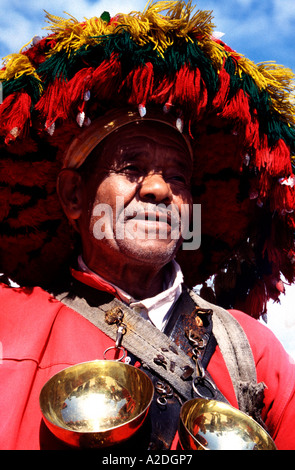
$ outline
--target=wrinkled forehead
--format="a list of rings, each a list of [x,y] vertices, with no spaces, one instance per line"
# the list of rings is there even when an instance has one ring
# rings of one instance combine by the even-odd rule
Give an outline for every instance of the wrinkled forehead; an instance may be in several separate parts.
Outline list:
[[[98,119],[87,129],[82,132],[72,143],[67,152],[64,159],[64,168],[73,168],[77,169],[84,163],[87,158],[99,144],[103,143],[105,147],[111,147],[127,145],[160,145],[172,148],[182,154],[184,159],[193,159],[193,155],[189,140],[177,127],[174,119],[170,117],[155,115],[151,115],[147,118],[141,119],[136,112],[120,112]]]
[[[103,146],[104,154],[106,157],[129,158],[134,158],[142,156],[153,158],[156,153],[160,153],[164,158],[182,160],[184,164],[191,164],[192,160],[190,151],[184,138],[178,131],[173,129],[162,123],[150,121],[142,121],[133,123],[116,130],[113,134],[106,138]]]

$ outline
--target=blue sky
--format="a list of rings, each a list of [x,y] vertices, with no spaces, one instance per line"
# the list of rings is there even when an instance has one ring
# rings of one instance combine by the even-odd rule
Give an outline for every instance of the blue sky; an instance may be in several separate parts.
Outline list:
[[[273,61],[291,68],[295,73],[295,55],[294,51],[295,37],[295,0],[199,0],[193,2],[197,9],[208,10],[213,10],[215,29],[224,33],[223,40],[234,49],[255,62],[268,61]],[[141,10],[146,6],[146,1],[136,0],[100,0],[25,0],[0,0],[1,13],[0,18],[0,58],[12,52],[17,52],[36,35],[43,36],[47,34],[46,30],[41,29],[46,25],[44,21],[44,9],[57,16],[64,16],[65,11],[80,20],[94,16],[100,16],[103,11],[107,10],[112,15],[119,12],[128,12],[132,10]],[[287,288],[287,294],[281,299],[281,304],[269,305],[268,325],[275,333],[295,360],[295,307],[295,288]]]

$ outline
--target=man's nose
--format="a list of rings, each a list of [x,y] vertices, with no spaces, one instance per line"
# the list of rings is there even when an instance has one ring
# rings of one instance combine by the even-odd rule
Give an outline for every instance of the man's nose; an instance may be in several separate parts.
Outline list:
[[[172,192],[169,184],[168,184],[160,173],[152,173],[146,176],[145,176],[140,186],[139,195],[142,200],[160,203],[160,202],[169,203],[172,201]]]

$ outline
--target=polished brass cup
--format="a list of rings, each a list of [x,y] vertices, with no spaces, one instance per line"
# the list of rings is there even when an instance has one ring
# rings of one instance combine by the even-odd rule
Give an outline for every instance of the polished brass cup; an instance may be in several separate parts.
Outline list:
[[[92,448],[101,448],[121,443],[132,436],[143,423],[147,415],[153,396],[154,390],[152,382],[144,372],[132,366],[121,362],[111,361],[93,361],[75,365],[65,369],[53,376],[44,386],[40,395],[40,405],[44,420],[47,426],[56,437],[70,446]]]
[[[277,450],[273,441],[266,431],[253,419],[244,413],[229,405],[220,401],[201,399],[193,399],[184,403],[181,409],[179,424],[179,436],[181,447],[185,450]]]

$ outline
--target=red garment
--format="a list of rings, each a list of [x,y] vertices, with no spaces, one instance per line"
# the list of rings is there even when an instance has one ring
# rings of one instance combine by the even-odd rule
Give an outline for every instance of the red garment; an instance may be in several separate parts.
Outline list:
[[[72,276],[79,281],[82,282],[87,285],[96,289],[107,292],[118,298],[117,292],[115,288],[110,284],[106,281],[94,274],[80,271],[72,268],[71,271]]]
[[[103,358],[104,350],[114,344],[112,340],[81,316],[49,295],[41,289],[24,290],[0,285],[1,310],[0,323],[0,338],[3,356],[0,366],[0,449],[39,449],[59,445],[52,436],[52,442],[43,422],[39,406],[39,395],[42,387],[49,378],[60,370],[76,363]],[[258,380],[264,382],[268,387],[265,393],[265,407],[263,411],[263,417],[279,449],[295,449],[295,366],[271,331],[255,320],[240,312],[231,312],[244,328],[250,341],[257,367]],[[221,391],[233,405],[237,405],[231,381],[218,347],[209,364],[208,370]]]

